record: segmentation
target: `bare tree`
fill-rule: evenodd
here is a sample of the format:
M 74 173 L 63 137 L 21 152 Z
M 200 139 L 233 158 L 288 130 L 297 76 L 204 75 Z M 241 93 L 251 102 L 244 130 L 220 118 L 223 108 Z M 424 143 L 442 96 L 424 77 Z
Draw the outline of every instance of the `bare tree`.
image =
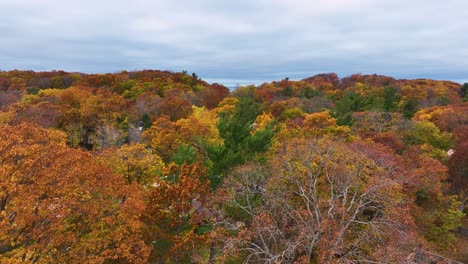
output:
M 236 203 L 239 207 L 250 215 L 251 219 L 246 228 L 241 231 L 234 241 L 238 250 L 247 254 L 245 263 L 308 263 L 312 260 L 316 260 L 320 263 L 370 263 L 391 262 L 405 256 L 404 251 L 392 249 L 404 246 L 395 242 L 405 240 L 411 243 L 413 235 L 410 231 L 412 224 L 408 217 L 406 201 L 401 191 L 400 184 L 392 180 L 387 171 L 361 152 L 354 150 L 345 144 L 328 140 L 308 141 L 300 139 L 283 144 L 271 162 L 272 174 L 266 181 L 261 194 L 263 204 L 252 206 L 252 198 L 246 200 L 245 197 L 253 197 L 254 191 L 247 183 L 237 187 L 236 195 L 243 194 L 242 204 Z

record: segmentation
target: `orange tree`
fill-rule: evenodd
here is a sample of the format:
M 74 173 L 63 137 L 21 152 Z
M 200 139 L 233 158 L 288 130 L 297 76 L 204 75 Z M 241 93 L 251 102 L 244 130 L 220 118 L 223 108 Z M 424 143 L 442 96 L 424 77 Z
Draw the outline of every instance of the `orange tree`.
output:
M 177 263 L 187 263 L 201 257 L 200 252 L 206 247 L 211 229 L 210 222 L 211 214 L 207 206 L 210 195 L 210 182 L 208 181 L 206 172 L 199 162 L 191 165 L 185 165 L 179 166 L 172 163 L 165 173 L 164 177 L 156 183 L 149 195 L 149 199 L 143 218 L 147 225 L 147 239 L 153 243 L 153 249 L 150 257 L 150 261 L 167 261 Z
M 142 226 L 139 217 L 144 206 L 142 200 L 140 187 L 135 185 L 125 185 L 124 179 L 94 159 L 91 154 L 67 147 L 64 134 L 53 130 L 42 129 L 30 124 L 22 124 L 15 126 L 1 125 L 0 161 L 0 262 L 5 263 L 33 262 L 42 263 L 56 262 L 61 263 L 100 263 L 113 260 L 140 263 L 145 262 L 150 250 L 144 242 L 141 231 Z

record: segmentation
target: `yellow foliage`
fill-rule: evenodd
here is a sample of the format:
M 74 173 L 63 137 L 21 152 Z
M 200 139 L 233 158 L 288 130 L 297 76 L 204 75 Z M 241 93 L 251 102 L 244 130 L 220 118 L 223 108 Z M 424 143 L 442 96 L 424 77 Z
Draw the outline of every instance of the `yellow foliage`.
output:
M 440 115 L 446 111 L 447 109 L 442 108 L 438 107 L 432 107 L 430 108 L 426 108 L 422 109 L 417 112 L 416 113 L 413 119 L 417 121 L 420 121 L 433 122 L 438 119 Z
M 204 107 L 199 107 L 193 106 L 193 111 L 191 115 L 186 118 L 179 119 L 175 124 L 180 127 L 181 134 L 185 135 L 188 142 L 192 137 L 198 136 L 204 139 L 211 144 L 217 144 L 222 142 L 217 126 L 218 117 L 216 112 L 213 110 L 208 110 Z
M 265 112 L 258 116 L 257 117 L 252 128 L 252 134 L 256 133 L 257 131 L 261 131 L 265 129 L 270 123 L 274 121 L 274 117 L 269 113 L 265 113 Z
M 18 106 L 19 108 L 23 108 L 35 103 L 41 98 L 37 95 L 29 94 L 31 95 L 25 95 L 22 97 L 20 102 L 18 102 Z
M 65 90 L 59 89 L 43 89 L 38 92 L 38 96 L 41 97 L 47 97 L 51 96 L 55 97 L 62 93 Z
M 219 103 L 218 107 L 214 109 L 216 113 L 225 112 L 229 112 L 234 111 L 236 105 L 239 101 L 237 98 L 233 97 L 226 97 Z
M 356 94 L 358 94 L 365 97 L 369 95 L 371 91 L 371 88 L 364 84 L 360 82 L 357 82 L 354 88 Z
M 287 109 L 283 111 L 280 117 L 281 120 L 291 119 L 295 119 L 304 115 L 304 112 L 298 107 L 292 107 L 294 108 Z
M 12 121 L 14 117 L 14 113 L 13 113 L 10 111 L 5 111 L 7 112 L 0 111 L 0 124 L 6 124 Z
M 307 129 L 314 129 L 312 128 L 318 129 L 327 127 L 332 126 L 336 126 L 336 119 L 330 116 L 327 110 L 323 112 L 315 113 L 305 115 L 304 128 Z
M 119 149 L 115 151 L 114 149 L 109 149 L 105 151 L 100 155 L 99 159 L 105 163 L 117 173 L 123 176 L 129 184 L 133 182 L 136 182 L 143 185 L 151 185 L 161 176 L 164 170 L 165 166 L 161 158 L 147 149 L 144 144 L 136 144 L 134 145 L 124 145 Z

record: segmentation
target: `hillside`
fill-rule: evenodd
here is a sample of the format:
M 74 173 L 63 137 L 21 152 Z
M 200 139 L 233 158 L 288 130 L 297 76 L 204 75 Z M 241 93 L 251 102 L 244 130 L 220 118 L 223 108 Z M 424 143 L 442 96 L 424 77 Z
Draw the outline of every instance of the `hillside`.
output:
M 467 222 L 468 190 L 468 84 L 424 79 L 402 80 L 380 75 L 353 75 L 342 78 L 333 73 L 316 75 L 299 81 L 285 79 L 255 86 L 242 86 L 232 91 L 220 84 L 209 84 L 193 73 L 150 70 L 104 74 L 69 73 L 64 71 L 40 72 L 14 70 L 0 72 L 0 263 L 78 263 L 367 263 L 403 263 L 419 244 L 428 252 L 468 263 L 467 237 L 453 231 Z

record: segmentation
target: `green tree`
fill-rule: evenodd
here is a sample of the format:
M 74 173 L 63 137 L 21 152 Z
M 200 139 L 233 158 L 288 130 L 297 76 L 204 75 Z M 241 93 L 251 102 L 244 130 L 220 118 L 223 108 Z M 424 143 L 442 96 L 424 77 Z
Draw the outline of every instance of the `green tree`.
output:
M 460 90 L 460 94 L 464 99 L 465 101 L 468 100 L 468 83 L 463 83 L 465 84 L 461 86 Z
M 224 112 L 220 113 L 220 119 L 217 125 L 221 137 L 224 141 L 224 145 L 207 146 L 207 152 L 209 157 L 213 163 L 212 168 L 212 175 L 217 176 L 224 176 L 228 169 L 236 165 L 244 163 L 255 158 L 256 154 L 265 152 L 269 148 L 271 141 L 277 130 L 273 121 L 262 130 L 252 133 L 255 120 L 262 113 L 261 105 L 250 98 L 246 97 L 241 97 L 233 112 Z M 214 185 L 220 182 L 220 177 L 211 179 Z
M 291 87 L 289 86 L 287 87 L 285 87 L 282 91 L 282 93 L 284 96 L 291 97 L 294 93 Z
M 420 145 L 427 144 L 435 148 L 440 149 L 446 151 L 451 148 L 453 139 L 450 133 L 446 132 L 441 132 L 434 123 L 430 122 L 416 122 L 414 126 L 405 137 L 406 143 L 412 145 Z
M 142 118 L 143 126 L 144 129 L 147 129 L 151 127 L 152 123 L 150 116 L 146 113 L 145 113 Z
M 374 97 L 364 97 L 358 94 L 354 93 L 349 93 L 342 98 L 336 101 L 335 107 L 332 111 L 332 116 L 336 118 L 338 125 L 346 125 L 351 126 L 353 122 L 352 117 L 352 113 L 367 110 L 373 106 L 374 102 Z
M 400 100 L 400 96 L 397 93 L 397 88 L 393 86 L 388 86 L 384 88 L 383 93 L 384 99 L 384 103 L 383 107 L 386 112 L 395 112 L 397 109 L 397 104 Z
M 403 108 L 403 116 L 408 119 L 412 118 L 414 115 L 418 110 L 418 103 L 416 99 L 412 98 L 410 99 L 404 103 Z

